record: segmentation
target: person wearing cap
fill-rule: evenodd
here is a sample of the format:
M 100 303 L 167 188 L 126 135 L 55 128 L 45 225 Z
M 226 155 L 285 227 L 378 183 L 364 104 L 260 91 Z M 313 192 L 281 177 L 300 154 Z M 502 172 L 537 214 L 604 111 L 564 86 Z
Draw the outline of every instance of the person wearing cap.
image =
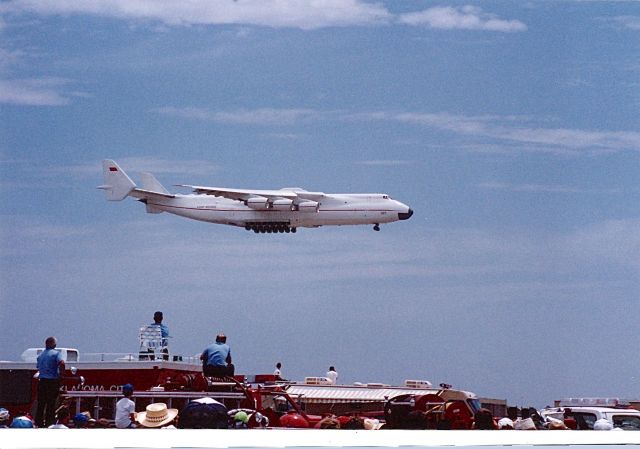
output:
M 238 411 L 234 414 L 233 421 L 233 428 L 238 429 L 244 429 L 248 428 L 248 424 L 249 418 L 248 414 L 244 411 L 240 410 L 242 411 Z
M 172 424 L 177 417 L 178 413 L 178 409 L 169 409 L 165 403 L 152 403 L 147 406 L 145 411 L 137 414 L 136 421 L 142 426 L 148 428 L 159 428 L 172 426 Z
M 126 384 L 122 387 L 123 397 L 116 403 L 115 424 L 116 428 L 124 429 L 129 428 L 137 428 L 134 422 L 136 419 L 135 404 L 131 399 L 134 389 L 132 384 Z
M 205 376 L 220 377 L 233 377 L 235 370 L 234 366 L 232 363 L 230 348 L 226 343 L 226 336 L 222 333 L 217 335 L 215 343 L 205 349 L 200 357 L 203 363 L 203 373 Z
M 10 420 L 10 414 L 8 410 L 0 407 L 0 428 L 7 428 Z
M 89 423 L 89 417 L 84 413 L 78 413 L 74 416 L 73 420 L 75 429 L 76 428 L 87 428 Z
M 514 424 L 513 420 L 508 417 L 503 417 L 498 421 L 497 425 L 499 430 L 514 430 Z
M 605 418 L 601 418 L 597 420 L 596 420 L 594 424 L 593 425 L 593 430 L 604 431 L 609 431 L 613 429 L 613 425 Z
M 56 407 L 60 386 L 60 378 L 65 366 L 61 351 L 55 349 L 57 345 L 57 338 L 50 336 L 45 341 L 45 350 L 37 357 L 38 381 L 37 407 L 35 420 L 38 427 L 45 427 L 54 424 Z
M 29 416 L 23 415 L 21 416 L 16 416 L 13 420 L 10 426 L 10 428 L 35 428 L 34 424 L 32 420 Z

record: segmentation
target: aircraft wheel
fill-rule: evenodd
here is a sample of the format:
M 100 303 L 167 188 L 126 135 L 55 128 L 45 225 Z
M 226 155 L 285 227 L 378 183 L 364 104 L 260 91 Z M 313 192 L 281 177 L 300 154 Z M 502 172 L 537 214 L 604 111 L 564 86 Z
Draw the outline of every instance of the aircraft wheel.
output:
M 248 224 L 245 225 L 245 230 L 249 231 L 251 230 L 251 226 Z
M 287 233 L 290 233 L 291 232 L 291 228 L 289 227 L 287 227 L 283 230 Z
M 254 227 L 253 229 L 254 233 L 259 233 L 259 232 L 258 228 Z
M 291 230 L 292 233 L 296 233 L 297 232 L 297 228 L 296 227 L 292 227 Z
M 380 231 L 380 228 L 378 224 L 375 224 L 373 228 L 374 231 Z

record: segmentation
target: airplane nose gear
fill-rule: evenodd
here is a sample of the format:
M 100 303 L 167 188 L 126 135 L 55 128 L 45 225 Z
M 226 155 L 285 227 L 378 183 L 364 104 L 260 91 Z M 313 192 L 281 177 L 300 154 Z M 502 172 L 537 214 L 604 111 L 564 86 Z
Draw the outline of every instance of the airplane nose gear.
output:
M 380 227 L 379 224 L 376 224 L 373 226 L 373 230 L 376 231 L 380 231 Z

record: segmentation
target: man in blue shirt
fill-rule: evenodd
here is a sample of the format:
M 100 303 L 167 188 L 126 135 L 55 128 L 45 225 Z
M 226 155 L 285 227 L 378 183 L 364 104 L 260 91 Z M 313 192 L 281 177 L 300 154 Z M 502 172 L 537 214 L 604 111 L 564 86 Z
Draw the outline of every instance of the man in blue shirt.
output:
M 37 427 L 47 427 L 55 423 L 55 412 L 60 386 L 60 377 L 65 368 L 65 364 L 61 352 L 55 349 L 58 342 L 55 337 L 48 337 L 45 342 L 46 349 L 37 357 L 37 368 L 39 372 L 38 380 L 38 397 L 36 415 L 35 419 Z
M 153 325 L 156 325 L 160 327 L 161 331 L 163 352 L 164 354 L 163 356 L 164 360 L 168 360 L 168 350 L 167 348 L 168 344 L 169 330 L 167 326 L 162 323 L 163 317 L 163 313 L 160 311 L 156 311 L 154 314 L 154 323 L 150 323 Z
M 226 343 L 226 336 L 223 334 L 219 334 L 216 338 L 216 342 L 204 350 L 200 357 L 203 363 L 203 372 L 205 376 L 220 377 L 224 377 L 226 376 L 233 377 L 235 369 L 234 365 L 232 363 L 230 348 Z

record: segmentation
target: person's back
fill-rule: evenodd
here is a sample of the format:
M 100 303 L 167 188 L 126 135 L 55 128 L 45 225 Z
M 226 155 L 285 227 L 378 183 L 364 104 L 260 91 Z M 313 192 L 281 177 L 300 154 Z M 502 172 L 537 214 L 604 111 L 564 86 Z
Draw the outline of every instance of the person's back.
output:
M 226 366 L 227 362 L 226 361 L 230 353 L 230 347 L 225 343 L 220 343 L 216 342 L 207 348 L 207 364 L 214 366 Z
M 124 397 L 119 400 L 116 404 L 115 422 L 115 426 L 121 429 L 130 428 L 134 428 L 137 426 L 132 422 L 135 418 L 135 403 L 130 399 L 133 393 L 133 386 L 129 384 L 123 386 L 123 393 Z
M 215 343 L 205 349 L 200 357 L 203 362 L 203 371 L 205 376 L 212 376 L 216 377 L 221 376 L 234 376 L 234 366 L 232 363 L 230 348 L 226 343 L 226 336 L 223 334 L 219 334 L 216 338 Z
M 338 374 L 333 366 L 331 366 L 326 374 L 326 377 L 333 383 L 331 384 L 336 384 L 337 382 Z
M 59 374 L 60 365 L 63 359 L 60 351 L 54 348 L 46 348 L 37 358 L 37 368 L 39 372 L 39 379 L 59 379 L 60 375 Z

